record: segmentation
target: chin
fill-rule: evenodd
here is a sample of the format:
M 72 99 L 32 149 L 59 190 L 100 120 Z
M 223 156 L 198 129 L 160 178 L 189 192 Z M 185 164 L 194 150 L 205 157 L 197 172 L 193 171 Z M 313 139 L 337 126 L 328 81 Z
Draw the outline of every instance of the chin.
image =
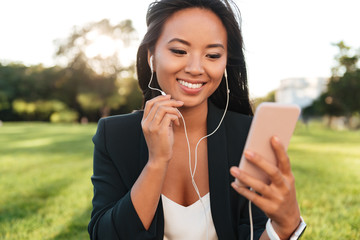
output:
M 195 99 L 185 99 L 181 101 L 185 102 L 184 103 L 183 108 L 194 108 L 203 106 L 207 106 L 207 99 L 201 99 L 203 100 Z

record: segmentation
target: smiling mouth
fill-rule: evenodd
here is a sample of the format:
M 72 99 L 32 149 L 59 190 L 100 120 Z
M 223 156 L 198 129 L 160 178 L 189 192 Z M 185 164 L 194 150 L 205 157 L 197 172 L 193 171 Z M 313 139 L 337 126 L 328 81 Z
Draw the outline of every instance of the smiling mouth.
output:
M 191 89 L 197 89 L 201 88 L 204 84 L 205 83 L 195 83 L 197 84 L 187 82 L 182 80 L 178 80 L 179 83 L 184 86 Z

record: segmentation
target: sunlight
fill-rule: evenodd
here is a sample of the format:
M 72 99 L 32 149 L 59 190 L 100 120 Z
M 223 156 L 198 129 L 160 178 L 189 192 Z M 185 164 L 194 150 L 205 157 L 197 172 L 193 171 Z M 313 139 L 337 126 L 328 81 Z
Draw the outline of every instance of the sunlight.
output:
M 137 47 L 138 43 L 136 41 L 128 46 L 124 46 L 123 41 L 119 39 L 115 39 L 110 36 L 100 33 L 97 29 L 86 34 L 84 41 L 84 43 L 80 43 L 80 45 L 85 45 L 84 52 L 87 58 L 92 59 L 99 57 L 102 59 L 106 59 L 112 56 L 117 55 L 121 65 L 126 67 L 134 63 L 136 54 Z M 97 73 L 101 73 L 104 71 L 103 66 L 99 66 L 96 61 L 91 64 L 94 69 Z
M 102 58 L 106 58 L 112 56 L 113 54 L 117 52 L 117 44 L 120 44 L 115 42 L 115 40 L 108 36 L 102 35 L 97 35 L 92 41 L 90 45 L 86 47 L 85 53 L 88 58 L 93 58 L 97 56 L 99 56 Z

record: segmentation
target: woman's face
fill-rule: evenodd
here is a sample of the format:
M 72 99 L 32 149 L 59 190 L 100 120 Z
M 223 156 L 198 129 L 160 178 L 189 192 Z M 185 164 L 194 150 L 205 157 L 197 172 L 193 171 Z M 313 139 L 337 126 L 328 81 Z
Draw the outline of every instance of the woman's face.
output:
M 153 60 L 154 71 L 156 72 L 159 85 L 165 93 L 170 94 L 174 99 L 183 101 L 185 107 L 191 107 L 198 106 L 205 103 L 212 93 L 218 88 L 225 70 L 227 59 L 227 32 L 221 21 L 212 11 L 198 8 L 189 8 L 175 13 L 168 19 L 164 25 L 163 31 L 155 45 Z

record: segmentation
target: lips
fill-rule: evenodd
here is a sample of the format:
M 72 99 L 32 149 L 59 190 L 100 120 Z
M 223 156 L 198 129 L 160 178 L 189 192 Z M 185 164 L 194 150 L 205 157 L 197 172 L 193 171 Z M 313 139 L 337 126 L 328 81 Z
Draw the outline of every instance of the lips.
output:
M 204 84 L 205 83 L 193 83 L 187 82 L 183 80 L 178 80 L 179 83 L 184 86 L 191 89 L 197 89 L 201 88 Z

